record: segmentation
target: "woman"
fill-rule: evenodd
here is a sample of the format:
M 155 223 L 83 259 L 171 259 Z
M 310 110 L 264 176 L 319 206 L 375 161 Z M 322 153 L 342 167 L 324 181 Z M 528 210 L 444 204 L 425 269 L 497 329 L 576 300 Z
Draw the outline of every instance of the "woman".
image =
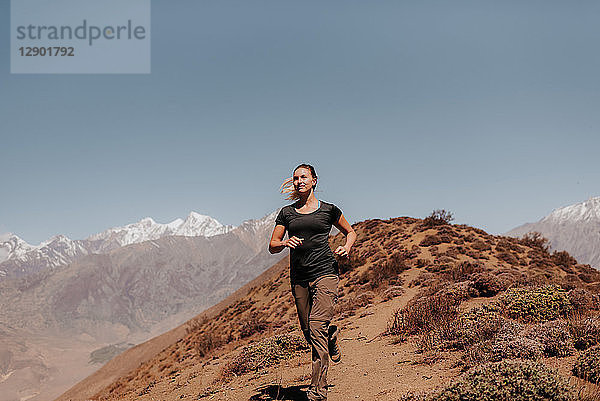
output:
M 346 236 L 346 244 L 335 249 L 335 255 L 347 257 L 356 238 L 356 234 L 337 206 L 317 199 L 313 193 L 317 183 L 317 176 L 313 166 L 301 163 L 293 172 L 293 177 L 285 181 L 281 191 L 290 193 L 289 200 L 297 200 L 294 204 L 283 207 L 277 216 L 269 247 L 271 253 L 281 252 L 285 247 L 290 248 L 290 273 L 292 290 L 302 331 L 312 350 L 312 373 L 311 384 L 306 396 L 312 401 L 327 400 L 327 384 L 326 377 L 330 358 L 335 362 L 340 360 L 341 354 L 337 344 L 338 330 L 336 326 L 330 325 L 334 312 L 334 305 L 337 300 L 338 271 L 334 253 L 330 248 L 328 240 L 332 224 Z M 283 241 L 286 230 L 289 238 Z

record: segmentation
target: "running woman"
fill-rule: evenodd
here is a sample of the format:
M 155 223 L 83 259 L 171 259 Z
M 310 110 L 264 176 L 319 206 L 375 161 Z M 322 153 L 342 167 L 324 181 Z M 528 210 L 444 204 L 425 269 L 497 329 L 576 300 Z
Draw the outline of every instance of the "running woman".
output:
M 290 267 L 291 289 L 294 297 L 301 329 L 312 350 L 312 374 L 307 396 L 310 401 L 323 401 L 327 399 L 327 374 L 330 357 L 333 362 L 340 362 L 341 354 L 337 341 L 339 329 L 331 323 L 334 313 L 334 306 L 337 301 L 337 288 L 339 281 L 337 263 L 334 255 L 347 258 L 356 239 L 356 234 L 338 207 L 331 203 L 318 200 L 314 193 L 318 178 L 313 165 L 302 164 L 294 169 L 292 177 L 283 182 L 281 193 L 290 193 L 287 199 L 296 202 L 282 208 L 277 216 L 269 247 L 270 253 L 279 253 L 286 247 L 290 249 Z M 346 236 L 346 243 L 332 252 L 328 240 L 332 225 Z M 284 239 L 287 231 L 288 239 Z

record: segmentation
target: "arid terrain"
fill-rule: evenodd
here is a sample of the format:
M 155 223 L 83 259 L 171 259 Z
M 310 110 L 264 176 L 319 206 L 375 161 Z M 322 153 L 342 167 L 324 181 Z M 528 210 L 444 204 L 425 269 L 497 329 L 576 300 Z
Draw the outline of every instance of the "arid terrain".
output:
M 350 259 L 340 260 L 340 283 L 336 322 L 342 329 L 340 343 L 343 356 L 341 363 L 329 365 L 330 400 L 375 400 L 424 399 L 426 393 L 435 400 L 458 399 L 447 396 L 478 390 L 471 377 L 493 378 L 491 371 L 511 372 L 506 377 L 527 378 L 519 384 L 520 391 L 549 394 L 544 399 L 597 399 L 598 389 L 594 384 L 594 353 L 600 338 L 599 308 L 600 272 L 587 265 L 579 264 L 565 252 L 550 253 L 543 238 L 533 235 L 520 239 L 490 235 L 479 229 L 462 225 L 454 225 L 433 216 L 424 220 L 405 217 L 386 220 L 368 220 L 353 225 L 359 236 Z M 288 261 L 282 260 L 229 298 L 184 325 L 125 352 L 61 396 L 58 400 L 265 400 L 276 399 L 299 400 L 310 379 L 310 355 L 297 330 L 297 318 L 289 288 Z M 342 235 L 332 237 L 332 248 L 343 242 Z M 493 385 L 485 390 L 495 399 Z M 453 385 L 460 386 L 444 393 L 444 389 Z
M 179 325 L 221 300 L 283 258 L 285 254 L 271 255 L 264 246 L 273 224 L 274 215 L 270 214 L 259 220 L 249 220 L 227 233 L 210 236 L 168 236 L 117 247 L 104 254 L 80 255 L 69 264 L 47 268 L 16 278 L 7 277 L 0 281 L 0 401 L 48 401 L 54 399 L 78 382 L 88 376 L 121 351 L 154 337 Z M 15 261 L 24 264 L 27 260 L 7 260 L 0 269 Z M 34 248 L 34 256 L 40 256 Z

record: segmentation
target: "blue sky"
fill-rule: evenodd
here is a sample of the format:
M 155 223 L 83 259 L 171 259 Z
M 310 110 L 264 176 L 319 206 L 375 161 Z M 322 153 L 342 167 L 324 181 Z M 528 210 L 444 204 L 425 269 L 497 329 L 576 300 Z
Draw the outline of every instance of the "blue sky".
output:
M 420 218 L 441 207 L 454 212 L 457 221 L 500 234 L 522 223 L 539 219 L 553 209 L 599 195 L 600 170 L 597 153 L 600 146 L 600 3 L 591 1 L 413 1 L 166 1 L 152 0 L 151 75 L 11 75 L 8 47 L 0 46 L 0 170 L 4 179 L 0 195 L 0 232 L 13 232 L 34 245 L 60 232 L 74 239 L 150 216 L 160 223 L 186 216 L 192 210 L 215 217 L 224 224 L 238 224 L 248 218 L 258 218 L 286 204 L 277 188 L 295 165 L 305 161 L 314 164 L 320 177 L 318 198 L 338 204 L 350 221 L 408 215 Z M 0 1 L 0 36 L 6 45 L 10 41 L 10 2 Z

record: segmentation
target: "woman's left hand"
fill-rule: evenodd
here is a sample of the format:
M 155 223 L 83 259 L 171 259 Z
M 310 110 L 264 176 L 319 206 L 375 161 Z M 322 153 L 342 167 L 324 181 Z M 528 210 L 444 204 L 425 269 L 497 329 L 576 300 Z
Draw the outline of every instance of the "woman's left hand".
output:
M 346 257 L 348 256 L 348 251 L 345 247 L 341 246 L 337 246 L 339 247 L 335 250 L 335 254 L 339 256 Z

